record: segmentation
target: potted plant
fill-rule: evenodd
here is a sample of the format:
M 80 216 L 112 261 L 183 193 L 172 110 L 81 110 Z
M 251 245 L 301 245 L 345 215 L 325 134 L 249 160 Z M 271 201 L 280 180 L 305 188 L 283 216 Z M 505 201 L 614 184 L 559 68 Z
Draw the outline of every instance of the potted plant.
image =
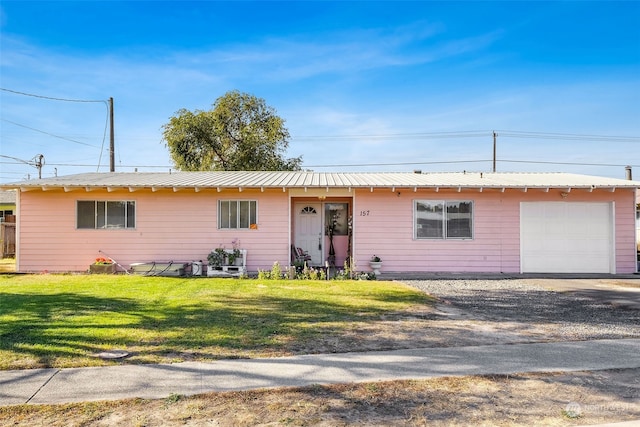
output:
M 235 247 L 232 251 L 228 252 L 227 253 L 228 264 L 231 266 L 236 265 L 242 265 L 242 253 L 240 249 L 236 248 Z
M 207 258 L 209 267 L 216 268 L 220 268 L 225 263 L 225 259 L 227 254 L 224 248 L 219 247 L 212 251 L 211 251 Z
M 371 269 L 372 267 L 373 272 L 376 276 L 380 274 L 380 269 L 382 266 L 382 262 L 381 258 L 375 255 L 373 255 L 369 262 Z
M 233 266 L 237 265 L 240 266 L 243 264 L 242 259 L 243 254 L 240 248 L 240 241 L 237 237 L 232 240 L 232 249 L 225 252 L 227 256 L 228 265 Z
M 90 265 L 89 271 L 93 274 L 114 274 L 116 271 L 116 267 L 114 262 L 110 259 L 108 259 L 103 257 L 99 257 L 95 259 L 94 263 Z
M 298 273 L 302 273 L 306 266 L 306 261 L 301 259 L 297 259 L 293 262 L 293 266 L 297 274 Z

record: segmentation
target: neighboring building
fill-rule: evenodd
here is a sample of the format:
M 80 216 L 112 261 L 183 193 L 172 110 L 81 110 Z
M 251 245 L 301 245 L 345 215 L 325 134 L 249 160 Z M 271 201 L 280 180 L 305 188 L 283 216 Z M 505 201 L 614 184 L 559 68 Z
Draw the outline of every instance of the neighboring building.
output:
M 16 190 L 2 191 L 0 189 L 0 259 L 15 256 L 15 243 L 16 219 L 15 215 L 16 209 Z
M 0 191 L 0 222 L 14 222 L 15 215 L 16 209 L 16 191 L 11 190 L 9 191 Z
M 206 260 L 208 253 L 219 246 L 230 248 L 235 240 L 247 252 L 247 270 L 269 269 L 276 260 L 283 265 L 290 264 L 292 247 L 300 247 L 310 255 L 312 264 L 323 265 L 331 259 L 339 267 L 350 254 L 357 270 L 370 271 L 368 260 L 375 254 L 383 260 L 382 272 L 602 273 L 625 274 L 637 272 L 635 234 L 636 194 L 640 182 L 610 178 L 557 173 L 391 173 L 241 172 L 183 172 L 175 173 L 92 173 L 2 184 L 0 188 L 18 190 L 17 270 L 22 272 L 49 271 L 84 271 L 101 254 L 107 254 L 126 267 L 138 262 Z M 333 230 L 333 240 L 328 238 L 328 229 Z

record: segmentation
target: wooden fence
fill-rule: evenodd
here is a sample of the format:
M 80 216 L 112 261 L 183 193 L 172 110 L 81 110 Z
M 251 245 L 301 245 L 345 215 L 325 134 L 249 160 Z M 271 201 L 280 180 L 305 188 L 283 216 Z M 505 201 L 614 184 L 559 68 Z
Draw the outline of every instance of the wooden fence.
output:
M 0 223 L 0 258 L 15 257 L 16 237 L 16 223 Z

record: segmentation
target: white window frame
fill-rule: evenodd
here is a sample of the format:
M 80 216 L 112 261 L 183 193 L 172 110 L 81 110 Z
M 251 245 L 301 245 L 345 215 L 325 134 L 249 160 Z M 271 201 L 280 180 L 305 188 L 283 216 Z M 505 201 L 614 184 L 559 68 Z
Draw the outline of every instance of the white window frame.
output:
M 258 222 L 258 200 L 237 199 L 220 199 L 218 201 L 217 224 L 219 230 L 248 230 L 254 228 Z M 244 202 L 246 204 L 244 209 L 249 209 L 245 214 L 248 219 L 246 226 L 241 221 L 243 216 L 241 211 Z M 227 208 L 227 222 L 228 226 L 224 226 L 223 219 L 224 213 L 223 204 L 228 204 L 230 205 Z M 232 213 L 230 212 L 231 204 L 236 204 L 235 211 L 235 226 L 232 226 Z
M 112 230 L 132 230 L 136 228 L 137 216 L 136 200 L 76 200 L 76 229 L 81 230 L 101 230 L 105 229 Z M 124 204 L 124 226 L 110 224 L 108 204 L 110 203 L 119 203 Z M 80 227 L 80 212 L 79 207 L 80 203 L 93 203 L 93 214 L 94 218 L 93 223 L 93 227 Z M 99 222 L 99 213 L 98 204 L 104 204 L 103 211 L 102 226 L 98 226 Z M 133 224 L 129 225 L 131 213 L 133 217 Z M 129 212 L 129 206 L 133 206 L 133 213 Z
M 475 204 L 473 200 L 444 200 L 422 199 L 415 199 L 413 205 L 413 236 L 414 240 L 474 240 L 475 213 Z M 437 205 L 442 205 L 442 236 L 426 237 L 418 237 L 418 231 L 419 228 L 417 223 L 418 217 L 418 213 L 417 209 L 418 203 Z M 447 206 L 455 203 L 467 203 L 471 205 L 470 220 L 470 236 L 449 236 L 448 229 L 448 219 Z

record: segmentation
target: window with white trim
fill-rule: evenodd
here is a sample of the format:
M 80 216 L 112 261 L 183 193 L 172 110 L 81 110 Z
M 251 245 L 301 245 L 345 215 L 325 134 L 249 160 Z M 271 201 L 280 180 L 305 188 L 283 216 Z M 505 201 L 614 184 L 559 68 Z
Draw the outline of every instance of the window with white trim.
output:
M 135 228 L 135 201 L 82 201 L 77 201 L 77 229 L 131 229 Z
M 414 201 L 414 235 L 415 239 L 473 239 L 473 202 L 469 201 L 418 200 Z
M 218 200 L 218 229 L 252 229 L 256 228 L 257 222 L 257 201 L 253 200 Z

